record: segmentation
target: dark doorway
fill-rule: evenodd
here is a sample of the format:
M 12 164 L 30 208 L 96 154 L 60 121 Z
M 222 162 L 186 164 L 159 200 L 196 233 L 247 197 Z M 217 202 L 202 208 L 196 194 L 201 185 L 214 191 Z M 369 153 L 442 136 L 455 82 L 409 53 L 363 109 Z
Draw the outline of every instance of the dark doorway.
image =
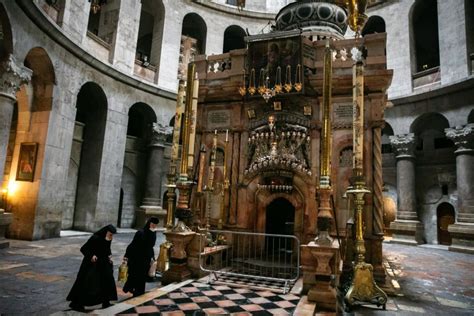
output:
M 120 190 L 119 207 L 117 223 L 117 227 L 121 227 L 122 216 L 123 202 L 124 192 L 122 188 Z
M 277 198 L 268 205 L 266 209 L 266 226 L 265 233 L 267 234 L 294 235 L 294 226 L 295 208 L 286 198 Z M 267 253 L 283 255 L 283 253 L 290 254 L 293 248 L 293 243 L 290 238 L 276 237 L 267 237 L 265 246 Z
M 438 237 L 438 243 L 442 245 L 451 245 L 452 241 L 451 235 L 448 230 L 448 226 L 455 223 L 455 212 L 454 208 L 451 204 L 447 203 L 441 203 L 437 209 L 437 215 Z

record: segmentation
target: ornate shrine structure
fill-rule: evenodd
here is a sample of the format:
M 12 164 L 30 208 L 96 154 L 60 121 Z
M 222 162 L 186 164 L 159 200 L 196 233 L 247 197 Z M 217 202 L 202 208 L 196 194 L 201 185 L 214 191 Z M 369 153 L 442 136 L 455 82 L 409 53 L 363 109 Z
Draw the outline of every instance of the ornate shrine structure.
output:
M 189 204 L 195 223 L 204 223 L 227 230 L 257 233 L 295 235 L 303 246 L 314 240 L 318 233 L 318 214 L 323 208 L 320 203 L 328 203 L 332 223 L 330 233 L 340 244 L 334 248 L 342 250 L 330 263 L 341 258 L 349 265 L 354 259 L 352 218 L 354 205 L 346 196 L 353 172 L 353 48 L 363 47 L 364 72 L 363 117 L 362 172 L 366 187 L 372 194 L 366 194 L 363 215 L 364 222 L 365 258 L 374 268 L 375 280 L 384 283 L 385 274 L 382 263 L 383 218 L 381 133 L 384 125 L 384 112 L 387 101 L 387 89 L 391 83 L 392 73 L 386 66 L 386 33 L 372 34 L 358 39 L 344 39 L 348 19 L 346 11 L 336 4 L 327 2 L 299 1 L 284 7 L 276 17 L 276 29 L 271 33 L 246 37 L 249 48 L 231 51 L 221 55 L 197 56 L 194 61 L 199 87 L 194 150 L 191 165 L 198 166 L 202 158 L 206 167 L 197 168 L 194 177 L 195 183 L 211 182 L 212 189 L 204 196 L 199 189 L 193 189 Z M 324 59 L 327 46 L 330 50 L 332 75 L 330 92 L 329 135 L 330 165 L 329 179 L 331 200 L 322 201 L 320 171 L 322 156 L 323 103 Z M 301 256 L 302 269 L 312 272 L 304 274 L 305 285 L 314 283 L 314 275 L 323 267 L 303 250 Z M 339 275 L 342 267 L 338 263 L 327 274 Z

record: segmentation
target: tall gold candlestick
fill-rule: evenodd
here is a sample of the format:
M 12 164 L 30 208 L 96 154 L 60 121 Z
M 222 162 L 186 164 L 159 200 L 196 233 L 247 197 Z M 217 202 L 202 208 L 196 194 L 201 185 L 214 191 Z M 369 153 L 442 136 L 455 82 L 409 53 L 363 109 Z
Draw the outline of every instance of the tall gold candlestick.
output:
M 332 126 L 330 117 L 332 108 L 332 51 L 329 45 L 329 39 L 326 43 L 324 58 L 324 69 L 323 92 L 323 124 L 321 134 L 321 154 L 320 177 L 320 188 L 330 187 L 331 157 L 331 142 Z
M 192 101 L 194 90 L 194 84 L 195 64 L 191 62 L 188 66 L 187 84 L 186 97 L 186 101 L 184 113 L 184 122 L 182 142 L 181 158 L 180 177 L 181 178 L 187 181 L 188 177 L 188 158 L 190 138 L 190 134 L 192 114 Z
M 213 138 L 213 143 L 211 151 L 210 164 L 208 176 L 207 190 L 213 190 L 214 180 L 215 165 L 216 161 L 217 149 L 217 131 L 216 129 Z
M 198 75 L 196 72 L 193 84 L 192 106 L 191 106 L 190 132 L 188 151 L 188 165 L 187 174 L 189 175 L 193 174 L 194 155 L 195 149 L 196 126 L 197 120 L 198 92 L 199 94 L 199 82 Z
M 373 275 L 373 268 L 371 264 L 365 262 L 365 255 L 366 251 L 364 237 L 363 213 L 365 204 L 364 195 L 371 193 L 366 187 L 363 172 L 363 155 L 364 111 L 364 89 L 363 68 L 362 55 L 361 50 L 357 50 L 354 55 L 356 61 L 353 67 L 353 150 L 354 154 L 353 165 L 353 186 L 347 190 L 347 194 L 353 195 L 354 204 L 355 208 L 354 212 L 355 222 L 355 247 L 356 261 L 351 285 L 344 297 L 344 302 L 347 310 L 352 306 L 357 304 L 370 303 L 385 307 L 387 300 L 387 296 L 383 290 L 379 288 L 375 282 Z
M 319 198 L 318 209 L 318 234 L 315 239 L 315 243 L 319 245 L 332 245 L 333 240 L 329 233 L 333 218 L 332 213 L 331 196 L 332 192 L 330 179 L 331 175 L 332 128 L 331 124 L 332 100 L 332 52 L 328 39 L 325 46 L 323 78 L 323 124 L 321 134 L 321 151 L 320 174 L 318 194 Z
M 205 165 L 206 157 L 206 147 L 203 145 L 202 144 L 200 151 L 199 163 L 198 178 L 197 189 L 196 189 L 198 193 L 202 193 L 203 191 L 203 178 Z
M 226 130 L 225 144 L 224 149 L 224 154 L 223 175 L 223 179 L 221 195 L 222 199 L 221 200 L 221 206 L 219 219 L 218 224 L 218 229 L 222 229 L 225 215 L 225 197 L 227 189 L 228 189 L 229 183 L 227 172 L 227 160 L 228 156 L 227 152 L 229 140 L 228 139 L 228 130 Z
M 363 166 L 363 153 L 364 131 L 364 78 L 363 74 L 364 68 L 362 61 L 358 60 L 353 66 L 353 167 L 358 173 L 362 174 Z
M 168 186 L 167 184 L 168 191 L 167 195 L 168 201 L 167 210 L 166 227 L 169 231 L 172 229 L 174 222 L 174 216 L 175 204 L 176 192 L 175 194 L 176 186 L 176 175 L 177 171 L 176 168 L 176 164 L 178 157 L 179 147 L 179 143 L 181 128 L 181 122 L 183 114 L 185 89 L 184 88 L 184 82 L 180 80 L 178 91 L 175 118 L 173 132 L 173 139 L 171 151 L 171 155 L 169 171 L 168 176 Z

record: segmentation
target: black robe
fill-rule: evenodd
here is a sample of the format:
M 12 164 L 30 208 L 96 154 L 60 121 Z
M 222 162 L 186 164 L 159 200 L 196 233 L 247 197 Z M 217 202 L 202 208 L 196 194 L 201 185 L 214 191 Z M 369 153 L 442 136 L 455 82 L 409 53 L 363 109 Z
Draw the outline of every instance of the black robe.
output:
M 113 264 L 108 260 L 111 253 L 111 241 L 107 241 L 103 235 L 93 234 L 80 250 L 84 256 L 75 282 L 67 298 L 68 301 L 72 301 L 73 304 L 83 306 L 90 306 L 109 302 L 117 299 L 117 294 L 115 282 L 113 274 Z M 95 263 L 91 262 L 91 258 L 95 255 L 98 259 Z
M 126 250 L 125 257 L 128 258 L 128 277 L 123 289 L 124 292 L 130 292 L 137 296 L 143 294 L 145 291 L 145 284 L 148 277 L 148 273 L 150 266 L 151 260 L 154 259 L 154 247 L 156 240 L 156 233 L 151 231 L 149 228 L 145 227 L 144 229 L 137 231 L 132 241 L 128 246 Z

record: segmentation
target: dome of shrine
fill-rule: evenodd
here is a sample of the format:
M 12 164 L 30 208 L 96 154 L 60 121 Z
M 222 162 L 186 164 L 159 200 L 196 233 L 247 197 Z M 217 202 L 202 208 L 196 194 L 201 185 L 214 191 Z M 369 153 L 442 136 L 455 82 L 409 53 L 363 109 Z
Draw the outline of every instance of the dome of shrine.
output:
M 329 1 L 309 0 L 299 0 L 301 1 L 294 2 L 282 8 L 276 17 L 276 30 L 281 31 L 288 31 L 296 29 L 301 29 L 305 32 L 309 32 L 314 35 L 318 35 L 342 38 L 347 28 L 347 15 L 344 9 L 334 3 Z

